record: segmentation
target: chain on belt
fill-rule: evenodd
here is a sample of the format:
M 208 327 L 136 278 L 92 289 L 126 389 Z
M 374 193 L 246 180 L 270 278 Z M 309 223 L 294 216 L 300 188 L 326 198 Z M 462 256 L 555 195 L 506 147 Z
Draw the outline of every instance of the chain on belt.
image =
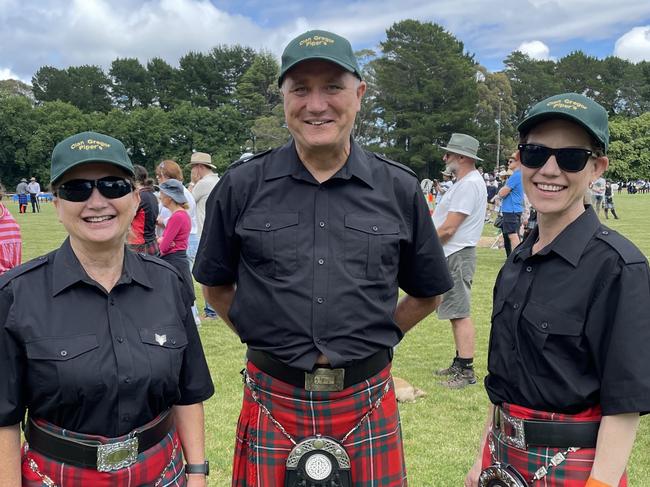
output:
M 37 475 L 43 484 L 44 484 L 48 487 L 58 487 L 56 483 L 48 476 L 42 473 L 39 468 L 37 462 L 32 458 L 28 458 L 28 464 L 33 473 Z M 178 451 L 178 442 L 175 438 L 173 441 L 173 448 L 170 456 L 170 460 L 163 470 L 161 474 L 157 480 L 154 484 L 154 487 L 159 487 L 163 480 L 168 470 L 173 466 L 176 455 Z

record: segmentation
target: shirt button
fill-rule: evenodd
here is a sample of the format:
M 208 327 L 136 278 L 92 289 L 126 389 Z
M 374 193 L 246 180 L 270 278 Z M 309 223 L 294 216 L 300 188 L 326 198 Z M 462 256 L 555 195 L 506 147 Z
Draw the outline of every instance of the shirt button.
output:
M 375 232 L 379 231 L 378 230 L 378 227 L 375 225 L 376 226 L 372 226 L 372 230 Z
M 322 258 L 318 260 L 318 264 L 321 265 L 323 265 L 325 261 L 324 262 L 324 258 L 323 260 Z
M 515 303 L 513 306 L 513 307 L 516 311 L 517 308 L 518 310 L 520 306 L 519 303 Z
M 321 338 L 317 338 L 315 339 L 316 343 L 320 344 L 322 343 L 322 339 Z
M 325 223 L 324 221 L 320 221 L 319 224 L 319 225 L 321 228 L 325 227 Z
M 129 384 L 131 382 L 131 378 L 127 376 L 124 380 L 125 383 Z
M 270 228 L 271 226 L 272 225 L 268 222 L 265 223 L 265 228 Z
M 172 339 L 171 342 L 172 345 L 176 345 L 176 340 L 174 339 Z
M 109 303 L 110 301 L 110 305 L 114 305 L 115 303 L 114 298 L 111 297 Z
M 321 304 L 324 302 L 324 298 L 320 297 L 318 297 L 317 300 L 318 303 Z
M 124 339 L 123 337 L 119 336 L 117 338 L 116 336 L 116 340 L 120 343 L 123 343 Z
M 602 233 L 601 231 L 602 235 L 607 235 L 610 233 L 607 231 L 602 231 Z
M 68 353 L 66 350 L 61 350 L 60 352 L 60 356 L 65 357 L 69 354 Z
M 526 268 L 526 272 L 530 272 L 528 273 L 532 272 L 533 269 L 532 266 L 527 266 Z
M 541 324 L 541 328 L 543 329 L 547 329 L 548 327 L 548 322 L 542 322 Z

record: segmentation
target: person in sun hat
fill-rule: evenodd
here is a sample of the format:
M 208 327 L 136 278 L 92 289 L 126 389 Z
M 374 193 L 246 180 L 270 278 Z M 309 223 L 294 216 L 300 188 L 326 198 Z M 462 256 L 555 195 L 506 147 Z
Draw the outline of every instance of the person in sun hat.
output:
M 548 98 L 534 105 L 518 126 L 520 138 L 518 153 L 525 193 L 537 213 L 537 225 L 524 242 L 514 249 L 499 274 L 495 285 L 485 385 L 491 404 L 478 458 L 464 482 L 467 487 L 491 485 L 495 478 L 507 476 L 532 485 L 561 485 L 567 487 L 627 486 L 626 467 L 641 415 L 650 411 L 650 362 L 645 358 L 650 345 L 650 323 L 646 307 L 650 299 L 650 274 L 646 258 L 627 238 L 601 224 L 593 208 L 583 202 L 588 186 L 608 168 L 607 150 L 609 143 L 608 117 L 605 108 L 583 94 L 565 93 Z
M 196 203 L 197 217 L 197 233 L 200 238 L 205 220 L 205 215 L 207 199 L 219 180 L 218 174 L 214 172 L 217 168 L 212 163 L 212 158 L 209 154 L 201 152 L 194 152 L 190 159 L 191 177 L 193 185 L 191 191 Z M 217 313 L 209 304 L 206 299 L 204 306 L 204 318 L 213 319 L 217 318 Z
M 456 349 L 456 354 L 450 366 L 434 371 L 435 376 L 447 377 L 441 384 L 452 389 L 460 389 L 476 383 L 473 361 L 475 349 L 475 330 L 470 311 L 472 280 L 476 265 L 476 248 L 482 232 L 487 208 L 487 191 L 485 182 L 476 167 L 476 161 L 481 160 L 478 156 L 479 141 L 467 134 L 453 133 L 446 147 L 441 147 L 445 152 L 443 159 L 447 170 L 455 174 L 457 182 L 444 194 L 433 215 L 433 220 L 438 237 L 441 242 L 454 283 L 453 288 L 443 295 L 442 302 L 437 311 L 439 319 L 447 319 L 451 321 Z
M 390 372 L 393 348 L 407 331 L 436 308 L 441 294 L 451 287 L 443 253 L 433 228 L 428 207 L 416 175 L 408 168 L 362 148 L 350 135 L 366 87 L 349 41 L 336 34 L 316 29 L 297 36 L 285 48 L 278 82 L 283 97 L 285 118 L 292 138 L 286 145 L 233 163 L 224 174 L 207 201 L 205 223 L 193 276 L 205 286 L 205 294 L 220 316 L 247 345 L 244 399 L 238 426 L 232 486 L 367 485 L 406 486 L 406 475 L 399 418 Z M 406 293 L 398 300 L 399 287 Z
M 177 271 L 160 259 L 126 250 L 126 234 L 138 207 L 139 195 L 133 188 L 134 168 L 123 144 L 115 138 L 95 132 L 83 132 L 70 136 L 55 146 L 51 160 L 51 184 L 56 212 L 68 235 L 60 248 L 0 275 L 0 479 L 0 486 L 59 486 L 64 487 L 154 485 L 206 486 L 203 402 L 212 395 L 214 389 L 190 309 L 192 298 Z M 25 445 L 20 449 L 20 422 L 24 420 Z

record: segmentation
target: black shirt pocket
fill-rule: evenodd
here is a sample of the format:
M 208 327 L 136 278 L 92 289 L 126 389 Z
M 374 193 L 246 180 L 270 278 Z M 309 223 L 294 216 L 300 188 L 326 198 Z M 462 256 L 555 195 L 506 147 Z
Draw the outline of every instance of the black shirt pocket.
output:
M 531 341 L 535 349 L 542 353 L 547 360 L 552 361 L 565 359 L 572 360 L 582 349 L 582 337 L 584 325 L 584 321 L 546 304 L 529 302 L 523 310 L 522 315 L 526 325 L 522 331 Z
M 28 375 L 29 387 L 42 393 L 51 390 L 53 395 L 59 394 L 63 403 L 69 404 L 77 401 L 81 398 L 92 399 L 98 398 L 108 389 L 97 372 L 98 351 L 99 347 L 96 335 L 91 334 L 66 337 L 52 337 L 42 338 L 25 343 L 27 357 L 29 361 L 29 368 Z
M 375 281 L 389 276 L 390 272 L 396 272 L 399 255 L 399 224 L 380 216 L 347 214 L 344 221 L 345 229 L 345 265 L 347 270 L 353 277 Z
M 151 381 L 154 388 L 158 385 L 165 391 L 178 390 L 179 383 L 183 361 L 183 356 L 188 343 L 187 336 L 184 329 L 179 326 L 170 325 L 139 329 L 140 338 L 145 347 L 149 359 L 151 370 Z
M 251 214 L 244 216 L 242 223 L 242 253 L 247 262 L 258 271 L 269 277 L 280 277 L 292 275 L 297 270 L 297 233 L 299 221 L 299 212 L 280 212 L 278 213 Z

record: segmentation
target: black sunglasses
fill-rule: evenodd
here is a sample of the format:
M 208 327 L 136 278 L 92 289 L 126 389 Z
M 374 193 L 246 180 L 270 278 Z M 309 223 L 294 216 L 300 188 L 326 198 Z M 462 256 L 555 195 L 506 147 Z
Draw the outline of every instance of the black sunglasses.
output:
M 120 198 L 128 194 L 132 191 L 132 184 L 126 179 L 114 176 L 109 176 L 97 180 L 77 179 L 68 181 L 60 185 L 57 191 L 57 196 L 62 199 L 73 202 L 83 202 L 90 198 L 93 188 L 97 188 L 101 195 L 107 198 L 112 199 Z
M 584 169 L 589 158 L 593 156 L 593 151 L 581 148 L 551 148 L 534 144 L 519 144 L 518 148 L 520 152 L 520 160 L 523 165 L 529 168 L 534 169 L 541 168 L 553 154 L 555 157 L 558 165 L 563 171 L 570 172 L 578 172 Z

